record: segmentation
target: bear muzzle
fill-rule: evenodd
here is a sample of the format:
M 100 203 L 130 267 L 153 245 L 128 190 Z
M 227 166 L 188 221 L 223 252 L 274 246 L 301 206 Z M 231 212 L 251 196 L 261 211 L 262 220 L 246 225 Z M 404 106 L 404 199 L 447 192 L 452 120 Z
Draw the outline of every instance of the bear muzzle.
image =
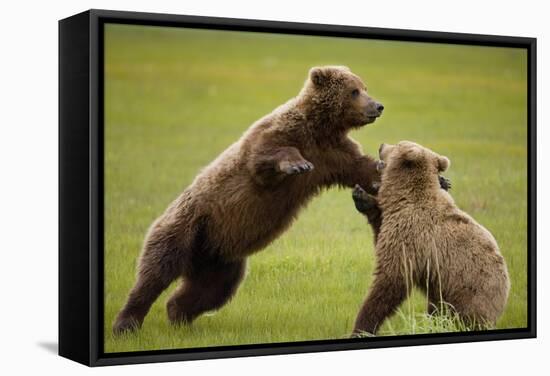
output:
M 368 106 L 366 113 L 366 115 L 370 121 L 374 121 L 374 120 L 382 115 L 384 108 L 382 104 L 378 102 L 374 102 L 372 106 Z

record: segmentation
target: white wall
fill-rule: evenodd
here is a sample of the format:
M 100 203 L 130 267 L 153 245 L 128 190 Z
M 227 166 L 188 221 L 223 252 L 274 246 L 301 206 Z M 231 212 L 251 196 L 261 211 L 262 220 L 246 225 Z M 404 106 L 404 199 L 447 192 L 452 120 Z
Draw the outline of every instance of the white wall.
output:
M 93 373 L 114 374 L 231 374 L 336 374 L 355 373 L 378 375 L 403 373 L 414 374 L 526 374 L 549 368 L 548 292 L 550 288 L 550 272 L 543 270 L 548 264 L 547 250 L 550 245 L 544 231 L 550 223 L 543 214 L 550 209 L 542 188 L 549 184 L 548 169 L 550 148 L 542 149 L 549 139 L 547 108 L 550 104 L 548 93 L 549 40 L 548 13 L 544 8 L 546 1 L 501 1 L 489 2 L 465 0 L 457 1 L 353 1 L 343 0 L 302 2 L 286 0 L 246 2 L 242 0 L 165 1 L 161 0 L 97 1 L 40 2 L 6 1 L 2 5 L 0 92 L 2 96 L 0 134 L 0 213 L 2 241 L 0 251 L 0 372 L 4 375 L 35 372 L 76 375 Z M 260 19 L 490 34 L 538 37 L 538 141 L 539 181 L 539 230 L 538 259 L 539 339 L 483 343 L 342 352 L 118 367 L 92 370 L 52 354 L 57 339 L 57 20 L 89 8 L 99 8 Z

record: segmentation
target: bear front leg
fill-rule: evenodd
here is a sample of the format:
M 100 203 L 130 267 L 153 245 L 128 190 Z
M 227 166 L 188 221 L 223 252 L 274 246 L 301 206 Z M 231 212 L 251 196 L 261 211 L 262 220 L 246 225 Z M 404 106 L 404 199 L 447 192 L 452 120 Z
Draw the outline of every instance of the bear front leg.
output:
M 374 243 L 376 244 L 382 221 L 382 214 L 375 197 L 369 194 L 363 189 L 358 185 L 356 185 L 353 191 L 352 196 L 357 210 L 366 216 L 373 230 L 374 239 Z
M 352 188 L 359 184 L 367 193 L 376 195 L 380 186 L 380 174 L 377 161 L 366 155 L 356 155 L 350 164 L 343 167 L 344 171 L 340 184 Z
M 374 335 L 378 330 L 386 318 L 392 314 L 404 300 L 408 295 L 408 290 L 406 282 L 402 275 L 398 272 L 393 272 L 382 267 L 378 266 L 375 274 L 375 278 L 370 291 L 356 319 L 353 336 L 360 336 L 364 334 L 370 334 Z
M 314 169 L 314 165 L 303 157 L 298 149 L 294 147 L 277 147 L 279 148 L 269 149 L 264 151 L 260 154 L 253 156 L 250 163 L 251 170 L 254 175 L 255 179 L 263 185 L 270 185 L 282 181 L 285 177 L 309 172 Z

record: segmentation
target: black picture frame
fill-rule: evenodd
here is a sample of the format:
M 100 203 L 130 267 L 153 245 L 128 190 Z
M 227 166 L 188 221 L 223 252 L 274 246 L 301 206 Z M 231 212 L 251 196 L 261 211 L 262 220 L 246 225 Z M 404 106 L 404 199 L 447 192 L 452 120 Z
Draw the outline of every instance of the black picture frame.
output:
M 59 21 L 59 355 L 90 366 L 265 355 L 436 344 L 528 338 L 536 336 L 536 38 L 436 32 L 252 20 L 99 10 L 90 10 Z M 110 22 L 129 24 L 200 28 L 207 29 L 328 36 L 439 43 L 525 48 L 528 54 L 528 258 L 528 328 L 495 330 L 479 332 L 410 335 L 361 339 L 357 338 L 287 343 L 246 345 L 172 350 L 143 351 L 127 353 L 104 353 L 103 348 L 103 25 Z

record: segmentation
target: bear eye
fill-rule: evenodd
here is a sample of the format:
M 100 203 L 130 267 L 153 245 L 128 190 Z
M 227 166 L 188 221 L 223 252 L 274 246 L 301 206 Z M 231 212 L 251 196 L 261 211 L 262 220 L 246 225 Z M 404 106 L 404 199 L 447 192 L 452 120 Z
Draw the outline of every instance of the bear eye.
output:
M 359 91 L 358 89 L 354 89 L 351 94 L 353 95 L 351 96 L 355 98 L 359 95 Z

